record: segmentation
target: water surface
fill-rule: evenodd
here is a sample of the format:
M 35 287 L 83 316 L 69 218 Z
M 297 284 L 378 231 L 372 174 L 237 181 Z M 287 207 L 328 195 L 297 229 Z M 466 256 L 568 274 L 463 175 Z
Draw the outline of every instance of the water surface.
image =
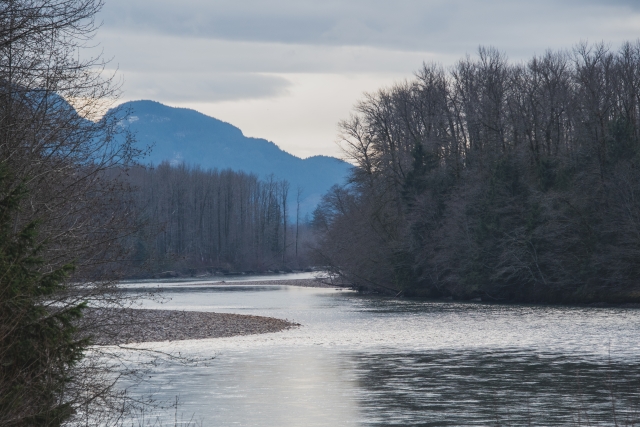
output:
M 477 303 L 434 302 L 359 295 L 349 291 L 288 286 L 183 282 L 179 285 L 163 285 L 165 302 L 145 300 L 144 307 L 262 315 L 288 319 L 301 323 L 303 327 L 273 334 L 149 344 L 144 347 L 204 358 L 216 356 L 211 362 L 197 366 L 176 364 L 162 365 L 145 388 L 168 400 L 180 395 L 180 411 L 194 415 L 206 426 L 369 426 L 400 425 L 424 426 L 449 425 L 562 425 L 588 417 L 591 423 L 610 424 L 630 416 L 639 408 L 640 350 L 638 339 L 639 309 L 493 305 Z

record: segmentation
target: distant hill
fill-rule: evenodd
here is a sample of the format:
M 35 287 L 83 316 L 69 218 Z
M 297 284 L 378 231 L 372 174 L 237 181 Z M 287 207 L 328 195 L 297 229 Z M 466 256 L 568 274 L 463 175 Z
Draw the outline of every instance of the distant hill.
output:
M 263 139 L 246 137 L 241 130 L 230 124 L 190 109 L 170 107 L 154 101 L 132 101 L 121 106 L 132 111 L 125 124 L 135 133 L 138 147 L 143 148 L 153 146 L 151 153 L 143 161 L 149 164 L 159 164 L 165 160 L 175 164 L 183 162 L 192 165 L 199 165 L 204 168 L 230 169 L 252 173 L 263 179 L 271 174 L 280 179 L 286 179 L 290 184 L 290 199 L 295 202 L 296 188 L 304 188 L 301 210 L 303 215 L 309 213 L 314 209 L 321 197 L 332 185 L 344 183 L 351 166 L 342 160 L 326 156 L 316 156 L 305 159 L 301 159 L 282 150 L 272 142 Z

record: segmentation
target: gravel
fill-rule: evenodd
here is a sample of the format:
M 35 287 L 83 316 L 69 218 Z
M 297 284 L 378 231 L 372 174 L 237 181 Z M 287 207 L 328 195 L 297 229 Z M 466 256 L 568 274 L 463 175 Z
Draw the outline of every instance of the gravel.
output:
M 96 345 L 114 345 L 147 342 L 189 340 L 196 339 L 230 337 L 241 335 L 263 334 L 282 331 L 287 329 L 300 327 L 300 324 L 286 320 L 269 317 L 237 314 L 168 310 L 151 310 L 127 308 L 112 308 L 106 309 L 90 308 L 85 311 L 80 327 L 81 333 L 85 336 L 91 336 L 92 343 Z M 300 279 L 296 280 L 279 280 L 218 282 L 230 286 L 285 285 L 318 288 L 328 287 L 336 287 L 316 279 Z M 203 283 L 203 286 L 210 286 L 210 283 Z
M 301 326 L 300 324 L 270 317 L 219 313 L 165 310 L 133 309 L 122 308 L 105 310 L 97 309 L 90 309 L 85 312 L 83 325 L 87 335 L 92 336 L 92 343 L 98 345 L 114 345 L 147 342 L 170 341 L 226 337 L 277 332 L 288 329 Z
M 85 311 L 80 327 L 84 336 L 90 336 L 94 345 L 116 345 L 145 342 L 171 341 L 227 337 L 277 332 L 302 326 L 297 323 L 282 319 L 260 316 L 220 313 L 148 309 L 114 308 L 106 309 L 90 308 Z M 229 286 L 245 286 L 284 285 L 306 287 L 336 287 L 317 279 L 299 279 L 297 280 L 241 281 L 219 282 Z M 212 284 L 203 282 L 203 287 Z

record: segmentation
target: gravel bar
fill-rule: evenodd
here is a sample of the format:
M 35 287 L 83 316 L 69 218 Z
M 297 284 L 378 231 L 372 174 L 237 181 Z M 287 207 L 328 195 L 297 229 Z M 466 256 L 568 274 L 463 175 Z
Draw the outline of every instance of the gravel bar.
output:
M 85 310 L 84 323 L 88 335 L 92 335 L 92 343 L 98 345 L 115 345 L 145 342 L 174 341 L 180 340 L 214 338 L 277 332 L 300 326 L 300 324 L 281 319 L 259 316 L 219 313 L 145 309 L 130 309 L 122 308 L 109 310 L 93 309 Z
M 103 309 L 92 308 L 85 310 L 81 327 L 85 336 L 90 336 L 94 345 L 116 345 L 145 342 L 176 341 L 180 340 L 214 338 L 277 332 L 301 326 L 300 324 L 286 320 L 268 317 L 247 315 L 204 312 L 145 309 L 119 308 Z M 275 285 L 322 288 L 336 288 L 336 286 L 319 279 L 300 279 L 288 280 L 245 281 L 223 281 L 214 283 L 230 286 L 252 286 Z M 212 284 L 203 282 L 203 287 Z

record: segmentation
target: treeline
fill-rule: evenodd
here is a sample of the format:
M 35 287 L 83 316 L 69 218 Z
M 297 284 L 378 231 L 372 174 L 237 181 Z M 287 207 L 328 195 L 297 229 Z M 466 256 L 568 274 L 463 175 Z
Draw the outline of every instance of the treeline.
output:
M 470 299 L 548 302 L 640 301 L 640 42 L 625 44 L 616 52 L 604 45 L 581 44 L 570 51 L 550 52 L 520 64 L 510 63 L 502 52 L 481 47 L 476 58 L 467 57 L 448 69 L 435 64 L 426 65 L 410 80 L 368 95 L 356 106 L 354 114 L 341 124 L 343 150 L 357 167 L 348 186 L 336 187 L 325 196 L 314 216 L 314 225 L 323 237 L 315 251 L 320 261 L 356 285 L 416 295 Z
M 128 172 L 130 184 L 136 188 L 136 204 L 140 217 L 142 231 L 134 238 L 132 259 L 138 268 L 138 274 L 156 274 L 168 271 L 175 271 L 185 274 L 244 271 L 286 270 L 306 265 L 305 243 L 309 238 L 309 227 L 302 223 L 299 216 L 299 195 L 291 193 L 289 183 L 271 177 L 262 181 L 254 175 L 228 170 L 205 170 L 184 165 L 176 166 L 164 163 L 154 168 L 134 168 Z

